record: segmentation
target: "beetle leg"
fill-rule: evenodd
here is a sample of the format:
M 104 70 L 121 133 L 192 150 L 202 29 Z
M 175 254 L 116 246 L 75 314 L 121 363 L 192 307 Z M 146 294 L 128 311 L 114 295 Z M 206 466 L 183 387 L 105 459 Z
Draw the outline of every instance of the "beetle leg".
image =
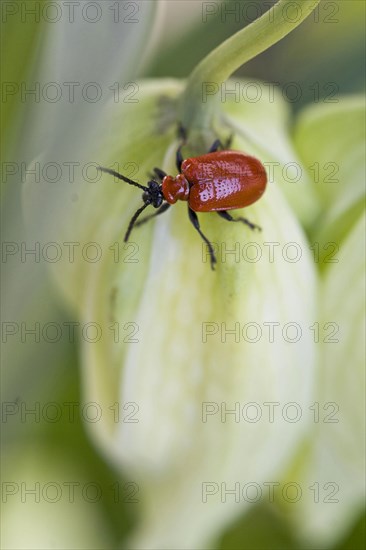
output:
M 154 174 L 154 177 L 157 177 L 161 182 L 167 174 L 162 170 L 158 168 L 155 167 L 153 170 Z
M 200 228 L 200 226 L 198 218 L 196 212 L 195 212 L 189 207 L 188 206 L 188 211 L 190 220 L 194 227 L 198 232 L 207 245 L 209 250 L 210 256 L 211 265 L 211 269 L 214 270 L 215 268 L 214 266 L 217 260 L 216 259 L 214 251 L 212 245 L 202 232 Z
M 225 220 L 233 222 L 237 222 L 239 221 L 246 224 L 249 227 L 253 230 L 257 229 L 257 230 L 261 231 L 261 229 L 259 226 L 252 223 L 248 220 L 245 218 L 240 217 L 238 218 L 233 218 L 227 211 L 223 210 L 224 211 L 217 211 L 218 215 L 225 219 Z
M 186 142 L 187 138 L 187 132 L 184 126 L 179 122 L 177 132 L 178 138 L 182 140 L 184 142 Z
M 232 133 L 227 139 L 224 144 L 224 149 L 228 149 L 227 150 L 231 148 L 231 145 L 233 140 L 234 134 Z
M 134 227 L 136 227 L 140 226 L 156 216 L 157 216 L 165 212 L 171 205 L 169 203 L 165 203 L 153 213 L 138 221 L 134 224 Z
M 218 151 L 219 149 L 223 149 L 224 147 L 220 140 L 221 139 L 216 139 L 211 146 L 208 152 L 211 153 Z
M 181 166 L 183 162 L 183 156 L 181 151 L 183 144 L 181 144 L 178 148 L 176 154 L 176 165 L 179 172 L 180 174 L 181 170 Z
M 219 150 L 219 149 L 226 150 L 230 149 L 233 138 L 233 134 L 231 134 L 224 144 L 219 140 L 221 139 L 216 139 L 211 146 L 209 150 L 209 153 L 215 152 Z

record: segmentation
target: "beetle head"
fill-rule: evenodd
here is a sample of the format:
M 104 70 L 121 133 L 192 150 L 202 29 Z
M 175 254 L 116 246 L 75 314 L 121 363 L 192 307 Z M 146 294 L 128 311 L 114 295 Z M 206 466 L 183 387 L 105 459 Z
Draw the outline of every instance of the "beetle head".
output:
M 161 188 L 160 184 L 153 180 L 148 181 L 148 187 L 144 191 L 142 195 L 142 199 L 145 204 L 147 203 L 150 204 L 156 208 L 158 208 L 162 205 L 164 198 Z

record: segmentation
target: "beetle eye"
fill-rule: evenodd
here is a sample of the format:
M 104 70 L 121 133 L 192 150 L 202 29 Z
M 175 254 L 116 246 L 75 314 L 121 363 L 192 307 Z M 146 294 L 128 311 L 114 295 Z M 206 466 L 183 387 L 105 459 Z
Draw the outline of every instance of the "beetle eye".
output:
M 142 200 L 145 202 L 150 199 L 150 193 L 148 191 L 144 191 L 142 195 Z

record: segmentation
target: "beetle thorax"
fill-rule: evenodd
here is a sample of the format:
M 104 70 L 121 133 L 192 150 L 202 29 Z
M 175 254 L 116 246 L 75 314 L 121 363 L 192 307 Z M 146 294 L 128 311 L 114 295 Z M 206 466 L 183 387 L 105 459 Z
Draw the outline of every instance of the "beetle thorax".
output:
M 189 184 L 187 180 L 183 174 L 180 174 L 175 177 L 171 176 L 165 176 L 162 182 L 162 190 L 164 197 L 168 203 L 173 204 L 180 200 L 187 201 L 189 197 Z

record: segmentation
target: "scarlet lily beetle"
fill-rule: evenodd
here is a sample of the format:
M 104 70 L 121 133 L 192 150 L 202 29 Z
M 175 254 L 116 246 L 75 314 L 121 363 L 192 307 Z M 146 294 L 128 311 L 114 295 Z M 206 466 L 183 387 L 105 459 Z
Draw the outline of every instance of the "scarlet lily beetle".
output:
M 201 156 L 184 159 L 181 151 L 183 144 L 178 148 L 176 155 L 176 164 L 179 174 L 175 177 L 168 175 L 161 169 L 155 167 L 153 177 L 145 187 L 109 168 L 99 167 L 101 171 L 107 173 L 143 190 L 142 199 L 144 204 L 136 212 L 130 221 L 124 239 L 124 243 L 128 241 L 132 229 L 163 213 L 173 204 L 180 200 L 188 202 L 188 214 L 191 222 L 207 245 L 210 253 L 211 267 L 214 271 L 216 259 L 212 245 L 200 229 L 197 212 L 216 212 L 227 221 L 244 223 L 252 229 L 261 229 L 244 218 L 233 218 L 227 211 L 242 208 L 257 201 L 265 191 L 267 180 L 265 169 L 261 162 L 255 158 L 238 151 L 226 150 L 218 151 L 223 147 L 220 141 L 216 139 L 208 153 Z M 153 206 L 157 211 L 136 222 L 141 213 L 149 205 Z

